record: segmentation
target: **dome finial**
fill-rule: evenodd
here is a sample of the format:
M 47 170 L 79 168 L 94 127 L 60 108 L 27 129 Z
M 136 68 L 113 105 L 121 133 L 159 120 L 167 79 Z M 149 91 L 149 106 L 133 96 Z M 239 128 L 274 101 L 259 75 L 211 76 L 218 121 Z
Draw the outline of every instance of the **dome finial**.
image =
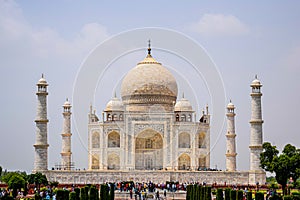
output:
M 148 43 L 148 55 L 151 56 L 151 40 L 149 38 Z
M 68 98 L 66 98 L 67 103 L 68 102 Z
M 114 91 L 114 98 L 117 98 L 116 91 Z
M 184 91 L 182 94 L 182 98 L 184 98 Z
M 44 74 L 42 72 L 42 78 L 44 78 Z
M 257 79 L 257 73 L 255 76 L 255 79 Z

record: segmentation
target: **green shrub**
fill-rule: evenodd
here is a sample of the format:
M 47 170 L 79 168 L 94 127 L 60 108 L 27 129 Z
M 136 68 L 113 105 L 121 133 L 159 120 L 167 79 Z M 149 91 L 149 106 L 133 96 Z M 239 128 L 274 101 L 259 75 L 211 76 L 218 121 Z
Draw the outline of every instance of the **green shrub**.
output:
M 8 195 L 8 196 L 1 197 L 0 199 L 3 200 L 14 200 L 14 198 L 13 197 Z
M 186 190 L 187 191 L 186 194 L 186 200 L 193 200 L 191 199 L 192 189 L 192 185 L 187 185 Z
M 269 200 L 282 200 L 282 196 L 281 198 L 280 196 L 276 194 L 276 195 L 270 197 Z
M 111 183 L 110 186 L 110 193 L 109 194 L 110 200 L 114 200 L 114 195 L 115 197 L 114 191 L 115 193 L 115 187 L 114 183 Z M 96 198 L 96 200 L 97 200 L 97 199 Z
M 69 198 L 69 190 L 67 190 L 59 189 L 58 191 L 57 189 L 56 200 L 68 200 Z
M 88 196 L 87 198 L 85 191 L 85 188 L 81 188 L 80 191 L 80 200 L 88 200 Z
M 106 184 L 102 184 L 100 187 L 100 199 L 103 200 L 109 200 L 109 195 L 108 186 Z
M 224 200 L 223 191 L 223 189 L 222 188 L 218 188 L 217 191 L 216 196 L 216 200 Z
M 243 200 L 243 191 L 242 190 L 238 190 L 237 193 L 237 200 Z
M 230 188 L 226 188 L 225 191 L 225 200 L 230 200 L 230 193 L 231 189 Z
M 237 196 L 237 191 L 235 190 L 231 190 L 230 193 L 230 200 L 236 200 Z
M 58 191 L 57 189 L 56 200 L 65 200 L 64 196 L 65 194 L 64 190 L 60 189 Z
M 34 196 L 34 199 L 37 200 L 41 200 L 41 199 L 40 195 L 36 193 Z
M 206 188 L 205 199 L 206 200 L 211 200 L 212 199 L 211 195 L 212 197 L 211 192 L 211 187 L 210 186 L 206 186 L 208 187 L 204 187 Z
M 76 192 L 74 191 L 72 192 L 70 192 L 69 195 L 69 200 L 76 200 Z
M 264 194 L 262 192 L 259 192 L 255 193 L 255 200 L 264 200 Z
M 252 192 L 250 191 L 249 190 L 246 194 L 246 199 L 248 200 L 252 200 Z
M 200 200 L 205 200 L 206 188 L 206 187 L 201 186 L 200 189 Z
M 285 195 L 283 198 L 283 200 L 293 200 L 292 196 L 290 195 Z
M 99 196 L 97 190 L 95 186 L 92 186 L 90 189 L 90 191 L 89 200 L 99 200 Z
M 80 188 L 75 188 L 74 191 L 76 194 L 76 200 L 80 200 Z

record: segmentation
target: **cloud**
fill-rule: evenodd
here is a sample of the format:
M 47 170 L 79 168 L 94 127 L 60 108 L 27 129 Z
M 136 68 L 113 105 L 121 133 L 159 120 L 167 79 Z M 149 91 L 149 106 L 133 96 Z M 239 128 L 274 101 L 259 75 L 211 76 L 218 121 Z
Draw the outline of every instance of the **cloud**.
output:
M 71 59 L 78 56 L 82 58 L 84 56 L 96 45 L 108 37 L 107 29 L 102 25 L 94 22 L 85 24 L 78 32 L 73 38 L 69 39 L 64 38 L 55 30 L 49 27 L 35 28 L 27 21 L 18 5 L 14 1 L 8 0 L 0 0 L 0 44 L 1 42 L 0 52 L 10 50 L 14 51 L 17 49 L 26 49 L 26 54 L 37 57 L 43 58 L 48 58 L 57 56 L 61 58 L 65 57 L 65 59 Z
M 248 33 L 249 33 L 249 29 L 246 24 L 245 24 L 236 17 L 232 15 L 214 14 L 204 14 L 200 19 L 199 21 L 190 25 L 190 29 L 195 32 L 199 33 L 206 36 L 233 36 L 244 35 Z

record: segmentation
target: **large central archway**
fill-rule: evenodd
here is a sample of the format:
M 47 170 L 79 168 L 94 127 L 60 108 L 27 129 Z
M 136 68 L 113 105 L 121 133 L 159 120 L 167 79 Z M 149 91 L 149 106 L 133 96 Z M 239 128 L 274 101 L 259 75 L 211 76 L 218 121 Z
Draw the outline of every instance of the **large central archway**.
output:
M 140 170 L 151 170 L 155 169 L 155 170 L 164 168 L 163 167 L 163 140 L 160 134 L 160 133 L 157 132 L 151 129 L 146 129 L 138 134 L 135 141 L 135 169 Z

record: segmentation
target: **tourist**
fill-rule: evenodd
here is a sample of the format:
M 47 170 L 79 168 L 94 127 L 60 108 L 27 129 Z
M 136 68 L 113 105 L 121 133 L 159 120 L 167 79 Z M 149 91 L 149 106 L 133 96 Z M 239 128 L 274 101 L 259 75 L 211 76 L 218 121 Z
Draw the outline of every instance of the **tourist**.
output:
M 130 199 L 132 199 L 133 195 L 132 189 L 130 189 Z
M 156 194 L 156 199 L 160 200 L 159 199 L 159 191 L 157 191 Z

